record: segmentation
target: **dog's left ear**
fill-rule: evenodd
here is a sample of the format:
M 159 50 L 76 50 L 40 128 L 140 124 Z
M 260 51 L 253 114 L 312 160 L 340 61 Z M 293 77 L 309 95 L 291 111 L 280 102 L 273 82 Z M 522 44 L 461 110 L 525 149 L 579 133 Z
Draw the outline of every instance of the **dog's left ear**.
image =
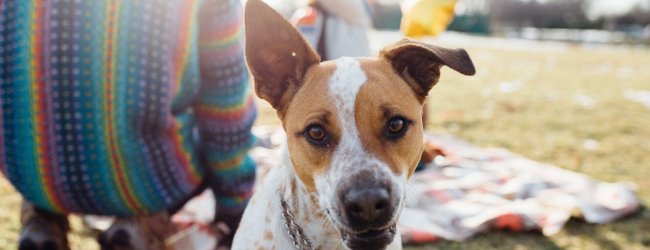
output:
M 381 50 L 380 56 L 390 61 L 395 70 L 410 86 L 422 101 L 423 101 L 430 89 L 438 82 L 440 75 L 440 68 L 444 65 L 448 66 L 454 70 L 465 75 L 475 75 L 475 67 L 466 51 L 462 49 L 449 49 L 427 44 L 411 39 L 405 38 L 398 42 Z
M 302 85 L 304 77 L 308 68 L 319 63 L 321 59 L 318 55 L 291 24 L 269 6 L 260 0 L 248 0 L 245 9 L 246 60 L 254 79 L 256 92 L 259 97 L 267 101 L 282 115 L 284 110 L 294 95 Z

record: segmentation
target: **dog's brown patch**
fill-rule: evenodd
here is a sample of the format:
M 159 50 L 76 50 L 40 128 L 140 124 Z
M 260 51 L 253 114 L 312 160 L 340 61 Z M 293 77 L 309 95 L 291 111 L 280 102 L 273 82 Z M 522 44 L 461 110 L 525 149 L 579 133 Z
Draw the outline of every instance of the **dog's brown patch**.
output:
M 267 230 L 267 231 L 264 232 L 263 237 L 264 240 L 268 240 L 269 241 L 273 239 L 273 234 L 272 232 Z
M 412 174 L 422 153 L 422 106 L 411 87 L 395 73 L 389 61 L 383 59 L 361 60 L 361 67 L 367 78 L 366 84 L 358 91 L 355 107 L 355 117 L 361 140 L 365 149 L 372 154 L 389 165 L 394 174 L 400 175 L 405 172 Z M 386 127 L 390 119 L 395 117 L 402 117 L 410 121 L 410 125 L 402 138 L 395 140 L 388 139 L 386 135 Z
M 331 154 L 337 144 L 336 139 L 340 134 L 337 117 L 335 115 L 335 108 L 328 93 L 328 83 L 336 68 L 333 63 L 328 62 L 311 67 L 307 72 L 304 81 L 303 87 L 295 94 L 294 98 L 287 108 L 283 125 L 288 137 L 287 139 L 289 149 L 292 153 L 291 160 L 297 175 L 310 192 L 315 191 L 314 181 L 314 177 L 324 172 L 331 161 Z M 304 137 L 303 133 L 311 124 L 318 124 L 324 127 L 332 140 L 329 146 L 325 147 L 319 147 L 312 144 Z

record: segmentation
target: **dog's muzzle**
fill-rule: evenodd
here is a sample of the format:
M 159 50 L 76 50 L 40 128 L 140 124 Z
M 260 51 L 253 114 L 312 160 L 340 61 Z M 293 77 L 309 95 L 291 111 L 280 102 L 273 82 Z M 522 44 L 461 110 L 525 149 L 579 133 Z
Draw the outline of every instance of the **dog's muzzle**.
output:
M 341 193 L 340 203 L 343 207 L 343 211 L 349 225 L 353 230 L 361 232 L 373 229 L 386 227 L 387 223 L 392 219 L 395 208 L 394 204 L 391 202 L 392 198 L 390 186 L 380 184 L 368 185 L 364 186 L 362 184 L 355 187 L 349 188 Z
M 396 232 L 395 216 L 400 198 L 395 196 L 400 195 L 394 191 L 389 180 L 367 180 L 370 178 L 353 178 L 359 180 L 363 180 L 347 185 L 341 185 L 337 190 L 339 202 L 338 214 L 347 229 L 340 229 L 342 237 L 346 245 L 351 249 L 382 249 L 392 242 Z
M 347 247 L 353 250 L 370 249 L 385 249 L 393 240 L 396 233 L 396 224 L 394 223 L 387 227 L 388 228 L 374 230 L 370 230 L 363 233 L 352 233 L 345 231 L 341 231 L 342 238 Z

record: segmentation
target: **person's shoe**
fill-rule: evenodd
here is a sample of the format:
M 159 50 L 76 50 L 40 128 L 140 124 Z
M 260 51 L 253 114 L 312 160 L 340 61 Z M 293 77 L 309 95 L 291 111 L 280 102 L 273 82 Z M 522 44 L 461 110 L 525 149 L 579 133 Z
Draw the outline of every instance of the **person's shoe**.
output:
M 21 210 L 21 220 L 22 226 L 18 242 L 18 250 L 68 250 L 67 232 L 69 231 L 69 226 L 67 216 L 52 213 L 36 208 L 28 202 L 23 202 Z

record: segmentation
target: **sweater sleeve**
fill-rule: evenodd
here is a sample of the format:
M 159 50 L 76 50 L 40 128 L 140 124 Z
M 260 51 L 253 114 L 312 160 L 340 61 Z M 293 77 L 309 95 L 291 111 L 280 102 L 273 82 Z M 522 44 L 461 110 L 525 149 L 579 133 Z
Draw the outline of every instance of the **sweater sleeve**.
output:
M 218 213 L 235 214 L 242 212 L 252 192 L 255 176 L 256 165 L 247 154 L 256 139 L 250 131 L 256 116 L 256 110 L 248 78 L 248 73 L 243 56 L 243 12 L 240 0 L 204 0 L 199 7 L 199 60 L 201 72 L 201 86 L 197 101 L 193 107 L 199 130 L 200 145 L 207 167 L 215 179 L 211 181 L 217 199 Z

